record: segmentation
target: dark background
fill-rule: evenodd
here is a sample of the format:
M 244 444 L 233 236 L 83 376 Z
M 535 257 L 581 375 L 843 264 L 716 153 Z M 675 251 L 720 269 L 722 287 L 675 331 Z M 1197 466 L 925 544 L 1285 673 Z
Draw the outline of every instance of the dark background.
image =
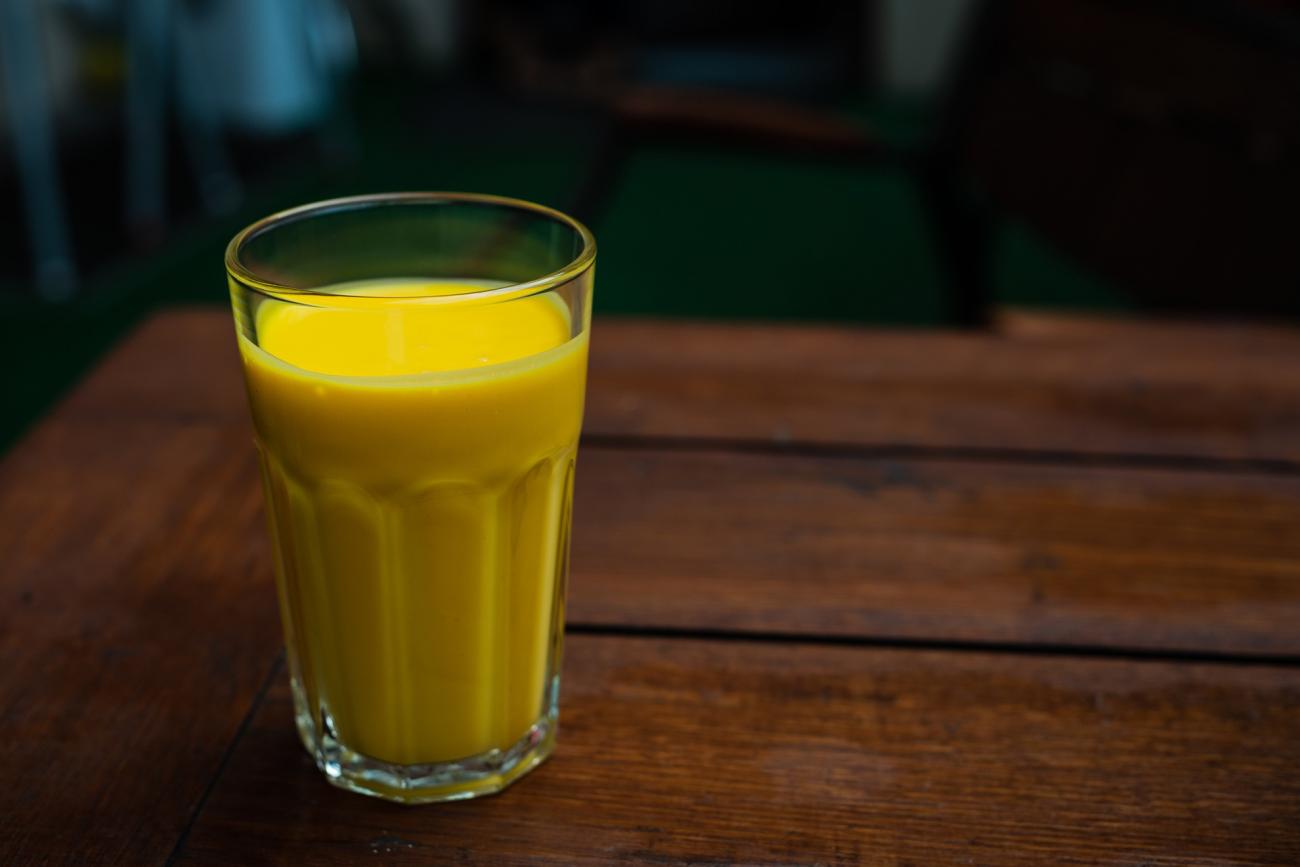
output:
M 985 328 L 1006 305 L 1201 317 L 1294 319 L 1300 311 L 1297 199 L 1300 188 L 1300 12 L 1286 0 L 862 0 L 858 2 L 424 2 L 417 0 L 52 0 L 1 6 L 0 249 L 0 355 L 4 380 L 0 444 L 7 444 L 126 329 L 160 304 L 227 303 L 221 252 L 237 228 L 275 209 L 336 195 L 402 189 L 472 190 L 532 199 L 588 220 L 600 243 L 597 313 L 837 321 L 924 327 Z

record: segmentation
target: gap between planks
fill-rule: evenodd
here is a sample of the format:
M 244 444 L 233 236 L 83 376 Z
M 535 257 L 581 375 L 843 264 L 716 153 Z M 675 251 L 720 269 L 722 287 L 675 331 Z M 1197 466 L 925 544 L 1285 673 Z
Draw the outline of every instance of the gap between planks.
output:
M 165 862 L 166 867 L 171 867 L 181 855 L 189 838 L 209 799 L 222 777 L 232 757 L 238 748 L 276 679 L 284 668 L 285 652 L 282 647 L 275 655 L 269 668 L 240 723 L 223 752 L 213 773 L 190 814 Z
M 583 433 L 579 446 L 612 451 L 633 450 L 699 453 L 732 453 L 859 460 L 909 460 L 939 462 L 974 462 L 1107 469 L 1140 469 L 1300 477 L 1300 461 L 1266 458 L 1230 458 L 1191 455 L 1025 449 L 973 446 L 969 447 L 896 444 L 872 445 L 794 440 L 786 441 L 755 439 L 627 434 Z

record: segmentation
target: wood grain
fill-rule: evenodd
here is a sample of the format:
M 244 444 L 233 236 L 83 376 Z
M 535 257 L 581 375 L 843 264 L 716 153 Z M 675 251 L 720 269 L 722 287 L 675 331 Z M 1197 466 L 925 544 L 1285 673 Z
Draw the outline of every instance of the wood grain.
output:
M 1300 461 L 1300 329 L 1233 325 L 1197 326 L 1089 321 L 1086 327 L 1068 327 L 1057 317 L 1055 329 L 1040 325 L 985 335 L 812 326 L 762 326 L 604 319 L 594 325 L 585 433 L 598 437 L 639 436 L 942 449 L 988 449 Z M 84 416 L 117 415 L 243 418 L 246 411 L 228 312 L 195 309 L 159 314 L 104 362 L 66 407 Z
M 598 322 L 594 328 L 587 433 L 761 440 L 770 442 L 997 449 L 1295 460 L 1300 457 L 1300 330 L 1222 326 L 1203 329 L 1196 340 L 1157 325 L 1113 331 L 1104 329 L 1048 340 L 1000 334 L 953 334 L 804 326 L 794 328 L 632 320 Z
M 163 311 L 145 320 L 104 357 L 57 410 L 63 416 L 84 419 L 115 418 L 170 420 L 247 422 L 248 411 L 232 316 L 228 310 L 205 307 L 186 307 Z
M 257 481 L 246 431 L 199 425 L 104 420 L 95 426 L 56 419 L 43 423 L 0 466 L 0 547 L 5 559 L 0 585 L 0 864 L 151 864 L 168 856 L 271 666 L 279 640 Z
M 1300 853 L 1300 672 L 1292 670 L 752 643 L 669 641 L 571 636 L 567 650 L 560 749 L 549 764 L 496 799 L 410 809 L 331 789 L 306 757 L 293 732 L 287 687 L 280 681 L 249 729 L 194 827 L 179 862 L 194 865 L 318 864 L 529 863 L 1124 864 L 1291 864 Z
M 587 447 L 581 453 L 577 474 L 570 622 L 945 640 L 1094 645 L 1108 647 L 1298 655 L 1300 647 L 1300 478 L 1250 474 L 926 460 L 905 461 Z

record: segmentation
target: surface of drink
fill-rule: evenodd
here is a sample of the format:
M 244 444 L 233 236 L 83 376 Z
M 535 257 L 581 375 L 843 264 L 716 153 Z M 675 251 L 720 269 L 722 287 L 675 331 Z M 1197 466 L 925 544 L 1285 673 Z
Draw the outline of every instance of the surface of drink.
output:
M 574 460 L 581 421 L 587 350 L 587 330 L 571 327 L 569 308 L 549 293 L 495 303 L 481 297 L 483 286 L 463 281 L 389 281 L 336 287 L 316 292 L 317 304 L 267 299 L 254 314 L 255 341 L 241 332 L 240 345 L 261 458 L 277 562 L 277 578 L 300 732 L 314 753 L 325 737 L 366 758 L 397 765 L 450 762 L 512 747 L 552 711 L 558 671 Z

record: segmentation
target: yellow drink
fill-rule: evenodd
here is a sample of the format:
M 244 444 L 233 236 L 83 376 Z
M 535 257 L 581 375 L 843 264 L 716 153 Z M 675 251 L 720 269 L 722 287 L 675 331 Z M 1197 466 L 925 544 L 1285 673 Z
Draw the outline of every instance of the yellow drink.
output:
M 398 765 L 447 762 L 513 746 L 545 712 L 560 631 L 573 467 L 581 420 L 587 350 L 587 330 L 572 328 L 569 309 L 551 294 L 494 303 L 393 302 L 393 296 L 438 296 L 464 291 L 464 285 L 389 283 L 330 296 L 328 308 L 265 299 L 255 311 L 256 343 L 241 333 L 240 345 L 261 456 L 277 560 L 277 583 L 305 740 L 321 729 L 363 756 Z

